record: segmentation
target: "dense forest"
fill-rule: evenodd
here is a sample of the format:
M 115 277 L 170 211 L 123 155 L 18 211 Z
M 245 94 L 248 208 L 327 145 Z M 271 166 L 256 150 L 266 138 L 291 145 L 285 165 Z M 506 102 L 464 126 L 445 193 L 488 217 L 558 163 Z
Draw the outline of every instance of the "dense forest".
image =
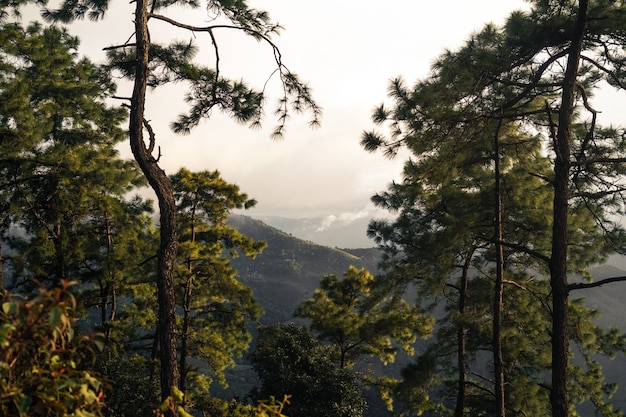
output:
M 186 135 L 213 112 L 224 112 L 236 122 L 257 126 L 266 115 L 268 92 L 222 75 L 216 30 L 226 28 L 270 46 L 281 93 L 270 112 L 277 122 L 272 137 L 282 137 L 290 115 L 304 112 L 317 127 L 322 113 L 307 84 L 289 70 L 273 40 L 281 29 L 266 12 L 249 7 L 247 0 L 167 1 L 133 0 L 134 20 L 126 43 L 105 46 L 108 60 L 100 65 L 77 55 L 79 40 L 63 25 L 88 18 L 97 30 L 107 30 L 99 21 L 110 7 L 107 0 L 63 0 L 58 2 L 15 0 L 2 2 L 0 12 L 0 221 L 2 305 L 0 312 L 0 414 L 8 416 L 217 416 L 361 417 L 378 401 L 393 416 L 624 416 L 612 401 L 618 386 L 606 380 L 601 363 L 626 352 L 626 337 L 619 329 L 599 326 L 595 309 L 585 306 L 583 293 L 596 286 L 626 286 L 624 275 L 595 277 L 590 268 L 626 251 L 626 230 L 621 222 L 625 210 L 626 134 L 622 126 L 604 125 L 593 95 L 600 89 L 626 90 L 626 2 L 611 0 L 531 0 L 527 11 L 513 11 L 502 26 L 490 24 L 470 35 L 460 49 L 441 52 L 428 76 L 411 84 L 400 78 L 390 81 L 388 99 L 372 112 L 373 130 L 365 126 L 361 141 L 364 151 L 407 156 L 402 177 L 371 199 L 394 217 L 371 221 L 368 231 L 381 257 L 375 268 L 349 266 L 339 273 L 319 270 L 318 287 L 287 313 L 290 319 L 264 323 L 261 305 L 233 265 L 238 258 L 259 258 L 268 244 L 242 233 L 229 218 L 232 211 L 252 208 L 257 202 L 221 176 L 219 170 L 165 172 L 160 165 L 159 137 L 147 113 L 147 91 L 176 83 L 186 88 L 186 112 L 172 116 L 171 130 Z M 254 370 L 259 382 L 240 398 L 218 395 L 229 371 L 241 365 Z M 155 21 L 187 31 L 191 40 L 156 43 L 148 30 Z M 42 8 L 40 23 L 22 22 L 19 11 L 26 6 Z M 299 273 L 303 265 L 285 249 L 275 258 Z M 210 15 L 206 27 L 184 22 L 185 11 Z M 195 59 L 200 48 L 208 48 L 216 59 L 209 67 Z M 134 159 L 121 159 L 118 148 L 128 142 Z M 155 202 L 141 196 L 147 186 L 155 193 Z M 131 92 L 118 93 L 118 80 L 124 80 Z M 401 370 L 389 366 L 404 357 Z

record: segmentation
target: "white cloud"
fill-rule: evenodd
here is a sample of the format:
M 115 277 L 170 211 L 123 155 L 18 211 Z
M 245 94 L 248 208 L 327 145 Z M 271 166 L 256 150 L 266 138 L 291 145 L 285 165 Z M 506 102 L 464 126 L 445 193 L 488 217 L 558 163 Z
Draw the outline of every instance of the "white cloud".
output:
M 337 218 L 336 216 L 331 214 L 323 219 L 321 224 L 316 230 L 316 232 L 321 232 L 327 230 L 336 222 Z
M 373 219 L 378 210 L 372 206 L 373 207 L 367 207 L 357 211 L 349 211 L 341 212 L 339 215 L 331 214 L 321 219 L 321 222 L 319 226 L 316 230 L 316 232 L 322 232 L 334 228 L 339 228 L 348 226 L 356 222 Z

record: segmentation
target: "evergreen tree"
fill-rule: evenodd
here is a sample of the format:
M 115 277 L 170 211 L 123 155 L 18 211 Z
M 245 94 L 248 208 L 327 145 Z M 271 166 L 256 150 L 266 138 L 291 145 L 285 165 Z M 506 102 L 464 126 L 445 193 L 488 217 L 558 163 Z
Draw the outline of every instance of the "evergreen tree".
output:
M 123 75 L 133 80 L 133 91 L 129 98 L 130 115 L 129 122 L 130 144 L 133 155 L 157 196 L 160 220 L 160 240 L 157 271 L 159 334 L 162 398 L 166 399 L 172 388 L 179 385 L 175 329 L 175 297 L 174 270 L 178 248 L 175 199 L 168 177 L 158 164 L 158 158 L 153 155 L 156 148 L 156 135 L 145 114 L 146 92 L 148 86 L 153 88 L 172 82 L 186 82 L 190 90 L 185 100 L 191 105 L 189 112 L 180 116 L 172 125 L 174 130 L 186 134 L 204 118 L 209 117 L 213 109 L 220 109 L 240 122 L 258 125 L 262 116 L 265 98 L 263 91 L 256 90 L 241 82 L 228 80 L 220 75 L 218 50 L 214 69 L 194 64 L 193 59 L 197 49 L 192 42 L 175 42 L 169 45 L 160 45 L 152 42 L 149 33 L 149 22 L 160 21 L 195 34 L 207 33 L 206 41 L 217 48 L 213 32 L 222 29 L 234 29 L 267 43 L 273 48 L 279 78 L 284 93 L 276 108 L 279 122 L 273 136 L 281 138 L 289 112 L 312 111 L 312 124 L 317 124 L 320 110 L 312 100 L 307 86 L 285 67 L 279 52 L 271 38 L 281 27 L 271 22 L 267 13 L 251 8 L 246 1 L 168 2 L 139 0 L 135 3 L 133 36 L 126 43 L 109 48 L 111 65 Z M 45 10 L 44 16 L 50 20 L 66 22 L 87 17 L 95 21 L 106 13 L 109 2 L 79 2 L 63 1 L 57 10 Z M 179 7 L 204 10 L 211 16 L 216 15 L 224 18 L 227 24 L 217 23 L 199 27 L 189 25 L 166 15 Z
M 310 320 L 309 329 L 322 343 L 326 343 L 336 365 L 341 369 L 358 369 L 357 373 L 364 384 L 377 390 L 389 409 L 393 408 L 390 389 L 397 384 L 396 378 L 385 376 L 374 376 L 371 369 L 362 365 L 368 358 L 377 358 L 384 366 L 394 361 L 398 352 L 403 351 L 409 355 L 414 355 L 414 345 L 418 335 L 425 339 L 432 331 L 432 317 L 423 314 L 419 307 L 411 306 L 397 293 L 389 297 L 385 292 L 378 291 L 374 277 L 365 269 L 360 270 L 351 266 L 340 279 L 334 275 L 326 275 L 321 281 L 313 296 L 300 304 L 295 312 L 295 316 Z
M 567 280 L 567 273 L 578 272 L 587 277 L 586 266 L 602 261 L 611 252 L 623 250 L 623 229 L 611 220 L 613 215 L 623 213 L 623 197 L 619 179 L 623 170 L 623 146 L 618 128 L 604 129 L 596 126 L 597 113 L 589 103 L 592 91 L 603 79 L 620 88 L 621 53 L 612 46 L 620 43 L 620 24 L 607 16 L 623 16 L 624 10 L 618 2 L 534 2 L 531 12 L 514 12 L 502 29 L 489 25 L 475 35 L 458 51 L 445 53 L 435 64 L 430 78 L 409 89 L 397 80 L 390 89 L 395 106 L 390 109 L 382 107 L 374 113 L 374 122 L 390 122 L 392 137 L 388 140 L 376 133 L 367 133 L 362 141 L 368 151 L 383 147 L 391 154 L 405 144 L 415 156 L 406 165 L 403 185 L 392 184 L 391 191 L 376 198 L 382 206 L 401 211 L 398 219 L 392 226 L 373 222 L 372 235 L 378 237 L 391 259 L 399 259 L 402 265 L 432 276 L 427 256 L 413 258 L 413 265 L 425 265 L 425 270 L 411 266 L 407 253 L 426 254 L 433 248 L 419 243 L 421 234 L 442 233 L 450 213 L 446 178 L 466 177 L 474 179 L 471 188 L 452 182 L 453 191 L 466 193 L 461 203 L 468 211 L 480 206 L 468 194 L 476 195 L 495 178 L 493 172 L 481 180 L 473 175 L 493 154 L 492 147 L 480 146 L 496 134 L 498 125 L 527 134 L 538 144 L 530 155 L 545 162 L 527 164 L 515 179 L 506 180 L 507 169 L 503 160 L 502 192 L 503 238 L 504 259 L 514 271 L 534 268 L 539 274 L 550 274 L 552 378 L 551 391 L 553 416 L 563 416 L 570 412 L 567 385 L 574 383 L 568 376 L 568 338 L 575 336 L 566 328 L 582 319 L 568 315 L 568 293 L 573 287 Z M 511 190 L 523 189 L 526 181 L 539 182 L 542 192 L 525 191 L 547 203 L 534 210 L 506 202 Z M 430 192 L 444 209 L 440 217 L 419 227 L 415 218 L 429 217 L 428 200 L 421 200 L 422 192 Z M 482 242 L 499 243 L 492 230 L 491 237 L 485 231 L 476 235 Z M 575 116 L 575 104 L 592 118 L 588 123 Z M 491 265 L 495 265 L 493 256 L 482 250 L 476 253 Z M 449 230 L 453 236 L 467 236 L 468 232 L 458 229 Z M 509 154 L 514 167 L 523 153 Z M 587 368 L 586 377 L 593 379 L 595 365 Z M 458 160 L 458 155 L 473 153 L 473 159 Z M 484 227 L 492 223 L 491 218 L 475 223 Z M 443 262 L 443 265 L 463 265 L 463 262 Z M 547 241 L 545 229 L 554 231 Z M 610 414 L 609 407 L 601 406 L 602 412 Z M 551 148 L 555 156 L 543 153 Z M 472 222 L 463 221 L 472 230 Z M 494 201 L 484 197 L 480 201 Z
M 399 298 L 386 299 L 380 297 L 371 289 L 374 278 L 367 270 L 350 267 L 344 274 L 343 278 L 339 279 L 334 275 L 326 275 L 320 283 L 320 288 L 316 290 L 312 298 L 305 300 L 297 309 L 294 315 L 311 320 L 310 329 L 321 341 L 329 342 L 334 359 L 340 368 L 351 368 L 363 356 L 376 357 L 386 364 L 394 361 L 397 351 L 401 349 L 410 354 L 414 353 L 412 346 L 416 340 L 416 333 L 425 338 L 431 330 L 432 323 L 430 318 L 420 316 L 419 311 L 410 307 L 405 301 Z
M 80 327 L 103 333 L 104 350 L 98 353 L 95 369 L 115 381 L 114 386 L 104 388 L 113 405 L 124 384 L 116 365 L 126 363 L 138 343 L 134 338 L 137 329 L 127 327 L 133 299 L 141 300 L 141 281 L 147 282 L 145 268 L 154 249 L 154 232 L 151 202 L 127 195 L 147 183 L 133 162 L 121 160 L 115 147 L 125 137 L 120 125 L 126 115 L 126 110 L 105 105 L 104 100 L 115 92 L 107 73 L 86 59 L 77 59 L 78 40 L 62 29 L 32 25 L 25 29 L 16 24 L 4 24 L 0 30 L 2 41 L 2 77 L 0 110 L 3 152 L 0 168 L 5 176 L 1 194 L 5 202 L 3 238 L 13 251 L 7 258 L 11 275 L 11 286 L 21 291 L 38 290 L 37 281 L 48 286 L 60 286 L 65 276 L 80 283 L 70 288 L 77 300 L 70 318 L 84 317 Z M 143 410 L 151 413 L 158 403 L 144 401 Z M 106 413 L 112 416 L 110 407 L 106 407 Z
M 284 412 L 287 416 L 302 417 L 332 416 L 345 417 L 361 417 L 365 408 L 365 402 L 359 391 L 356 374 L 350 369 L 339 369 L 334 365 L 327 349 L 303 327 L 292 323 L 260 328 L 260 333 L 257 347 L 251 355 L 251 359 L 262 383 L 260 389 L 253 393 L 254 399 L 272 398 L 281 398 L 285 395 L 290 395 L 290 404 L 284 407 Z
M 18 252 L 11 260 L 14 285 L 27 285 L 29 280 L 53 283 L 61 279 L 85 277 L 85 281 L 98 281 L 103 295 L 92 303 L 109 306 L 115 290 L 113 270 L 120 260 L 118 256 L 128 256 L 128 248 L 121 243 L 114 249 L 114 244 L 126 232 L 131 233 L 131 222 L 140 222 L 136 227 L 141 230 L 145 227 L 140 218 L 150 211 L 150 206 L 138 199 L 127 201 L 126 195 L 145 182 L 133 164 L 119 158 L 115 146 L 125 137 L 119 126 L 126 114 L 125 110 L 106 106 L 103 100 L 115 91 L 105 72 L 86 59 L 78 59 L 75 52 L 79 41 L 63 30 L 32 25 L 25 30 L 16 24 L 5 24 L 1 28 L 4 69 L 2 89 L 2 127 L 4 157 L 0 161 L 5 183 L 2 189 L 2 200 L 7 202 L 4 217 L 6 234 L 9 225 L 18 232 L 7 236 L 10 246 Z M 122 228 L 116 217 L 128 218 Z M 103 236 L 101 240 L 94 240 L 93 236 Z M 106 268 L 109 278 L 102 277 Z M 110 288 L 105 290 L 107 278 Z M 90 284 L 80 289 L 88 290 Z
M 261 308 L 252 296 L 252 290 L 237 280 L 237 274 L 226 255 L 237 256 L 239 251 L 248 256 L 255 256 L 266 246 L 265 242 L 258 242 L 242 234 L 226 223 L 230 210 L 254 207 L 255 201 L 239 191 L 239 187 L 223 180 L 218 171 L 193 173 L 181 168 L 171 179 L 177 204 L 179 223 L 179 262 L 176 271 L 177 288 L 181 289 L 177 295 L 177 304 L 182 307 L 183 313 L 180 334 L 180 368 L 181 374 L 180 389 L 195 401 L 191 408 L 197 408 L 210 402 L 208 395 L 210 380 L 206 371 L 202 372 L 190 367 L 189 359 L 193 357 L 206 363 L 211 373 L 224 383 L 224 369 L 234 365 L 234 359 L 246 351 L 251 340 L 248 324 L 258 319 L 261 313 Z

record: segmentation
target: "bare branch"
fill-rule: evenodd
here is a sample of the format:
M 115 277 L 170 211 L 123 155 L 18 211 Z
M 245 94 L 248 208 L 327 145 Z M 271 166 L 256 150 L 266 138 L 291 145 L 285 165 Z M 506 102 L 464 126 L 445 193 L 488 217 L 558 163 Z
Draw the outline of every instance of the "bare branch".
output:
M 513 106 L 528 95 L 533 89 L 539 86 L 539 82 L 545 71 L 547 71 L 550 66 L 559 59 L 565 56 L 569 53 L 569 48 L 566 48 L 553 55 L 539 66 L 535 74 L 524 90 L 518 95 L 512 99 L 505 103 L 501 105 L 497 111 L 506 110 Z
M 156 137 L 154 131 L 149 122 L 149 121 L 144 118 L 143 121 L 144 126 L 147 131 L 149 136 L 149 140 L 148 153 L 152 154 L 153 151 L 155 146 L 156 141 Z M 159 157 L 156 159 L 157 163 L 160 158 L 160 148 L 159 150 Z
M 116 45 L 110 46 L 102 48 L 103 51 L 113 50 L 118 49 L 122 49 L 124 48 L 136 46 L 136 43 L 124 43 L 126 44 Z
M 574 283 L 568 285 L 568 290 L 571 291 L 581 289 L 585 289 L 597 287 L 607 284 L 617 282 L 622 282 L 626 281 L 626 276 L 621 276 L 619 277 L 614 277 L 600 280 L 600 281 L 589 283 Z

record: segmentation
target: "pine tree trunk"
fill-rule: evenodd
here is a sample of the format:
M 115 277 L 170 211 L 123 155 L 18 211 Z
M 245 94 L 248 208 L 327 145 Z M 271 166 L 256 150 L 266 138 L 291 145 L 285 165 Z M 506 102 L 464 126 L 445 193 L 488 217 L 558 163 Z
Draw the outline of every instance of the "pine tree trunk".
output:
M 457 365 L 459 374 L 458 381 L 457 397 L 454 415 L 456 417 L 463 417 L 466 403 L 467 364 L 466 341 L 466 332 L 467 328 L 465 324 L 465 317 L 467 296 L 469 273 L 469 269 L 473 255 L 473 250 L 466 259 L 462 270 L 459 295 L 459 301 L 458 310 L 461 323 L 457 331 Z
M 180 337 L 181 343 L 179 371 L 180 369 L 180 381 L 179 388 L 185 395 L 187 388 L 187 366 L 189 334 L 191 326 L 191 306 L 193 286 L 193 265 L 191 257 L 187 256 L 187 278 L 183 300 L 183 318 L 182 329 Z M 196 210 L 197 206 L 194 202 L 191 209 L 190 232 L 190 243 L 196 244 Z M 184 396 L 183 406 L 185 405 L 187 396 Z
M 130 114 L 130 143 L 133 154 L 149 183 L 157 195 L 160 213 L 160 244 L 158 252 L 157 278 L 158 296 L 158 339 L 160 348 L 159 355 L 161 366 L 160 378 L 162 399 L 170 395 L 172 387 L 177 387 L 179 380 L 175 328 L 175 300 L 173 276 L 173 269 L 177 252 L 176 220 L 175 203 L 172 186 L 167 176 L 147 148 L 143 136 L 145 101 L 147 83 L 149 50 L 148 15 L 146 0 L 136 0 L 135 24 L 137 57 L 136 72 Z
M 550 265 L 553 310 L 552 315 L 552 380 L 551 395 L 552 417 L 567 417 L 569 413 L 569 394 L 567 386 L 568 378 L 568 296 L 567 255 L 568 237 L 567 233 L 570 175 L 571 136 L 574 107 L 577 74 L 582 47 L 582 42 L 586 28 L 589 0 L 580 0 L 577 21 L 572 34 L 570 48 L 564 80 L 555 147 L 556 158 L 554 168 L 554 203 L 552 247 Z
M 3 293 L 5 288 L 4 283 L 4 277 L 3 273 L 4 261 L 2 254 L 2 242 L 0 238 L 0 294 L 2 294 Z
M 494 138 L 495 186 L 495 234 L 496 274 L 494 289 L 492 342 L 494 369 L 494 376 L 496 411 L 496 417 L 505 417 L 505 392 L 504 363 L 502 351 L 502 338 L 501 334 L 502 322 L 503 298 L 503 280 L 504 260 L 502 242 L 503 238 L 502 221 L 502 208 L 501 185 L 499 135 L 501 121 L 499 122 Z
M 192 284 L 193 286 L 191 272 L 186 283 L 183 304 L 183 319 L 181 335 L 180 364 L 179 366 L 180 370 L 180 380 L 179 387 L 182 392 L 185 393 L 187 388 L 187 371 L 188 345 L 189 334 L 191 323 L 191 302 Z

